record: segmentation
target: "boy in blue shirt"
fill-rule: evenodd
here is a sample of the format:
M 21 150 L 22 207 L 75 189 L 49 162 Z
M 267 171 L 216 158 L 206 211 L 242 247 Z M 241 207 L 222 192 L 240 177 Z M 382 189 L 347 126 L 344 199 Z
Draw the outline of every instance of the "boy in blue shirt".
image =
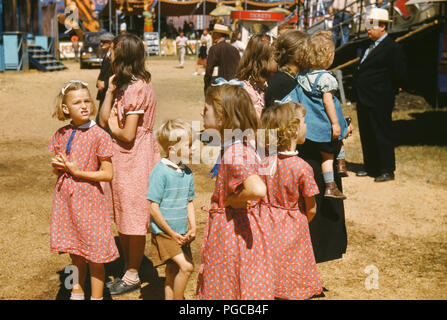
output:
M 190 246 L 196 235 L 195 211 L 192 201 L 195 195 L 192 171 L 182 163 L 181 159 L 192 158 L 194 135 L 190 124 L 180 119 L 165 121 L 156 133 L 156 137 L 161 149 L 165 153 L 165 157 L 160 160 L 151 173 L 149 183 L 147 198 L 150 202 L 150 210 L 151 220 L 150 227 L 152 235 L 152 261 L 155 267 L 166 263 L 165 300 L 182 300 L 187 282 L 194 268 Z M 188 221 L 190 229 L 188 231 Z

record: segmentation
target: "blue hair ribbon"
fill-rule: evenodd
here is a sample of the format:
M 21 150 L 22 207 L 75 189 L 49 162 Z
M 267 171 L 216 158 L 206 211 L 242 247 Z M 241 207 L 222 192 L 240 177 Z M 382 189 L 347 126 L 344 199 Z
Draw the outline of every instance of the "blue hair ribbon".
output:
M 243 82 L 238 80 L 239 79 L 232 79 L 228 81 L 225 79 L 221 77 L 219 77 L 215 79 L 215 83 L 213 84 L 211 84 L 211 86 L 215 86 L 226 85 L 224 84 L 239 86 L 244 87 L 244 83 Z

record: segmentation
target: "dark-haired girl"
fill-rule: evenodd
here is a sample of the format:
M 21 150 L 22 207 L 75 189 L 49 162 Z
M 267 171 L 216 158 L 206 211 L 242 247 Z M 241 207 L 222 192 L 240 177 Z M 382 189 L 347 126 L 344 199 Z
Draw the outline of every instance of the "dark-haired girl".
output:
M 274 51 L 272 46 L 270 36 L 259 34 L 251 37 L 243 54 L 236 73 L 236 78 L 244 82 L 244 88 L 248 93 L 256 110 L 258 116 L 260 119 L 264 105 L 264 98 L 267 82 L 271 75 L 277 71 L 277 64 L 274 58 Z
M 112 66 L 114 74 L 109 81 L 109 86 L 100 115 L 100 126 L 108 126 L 112 134 L 114 151 L 113 155 L 114 177 L 111 183 L 115 222 L 119 233 L 125 265 L 125 272 L 123 278 L 117 278 L 112 282 L 107 284 L 112 295 L 118 295 L 140 289 L 140 281 L 138 273 L 143 257 L 149 222 L 149 204 L 146 198 L 149 176 L 151 171 L 160 158 L 158 146 L 152 134 L 156 105 L 156 99 L 151 80 L 151 75 L 145 68 L 145 52 L 143 43 L 137 36 L 130 34 L 122 34 L 114 38 L 111 53 Z

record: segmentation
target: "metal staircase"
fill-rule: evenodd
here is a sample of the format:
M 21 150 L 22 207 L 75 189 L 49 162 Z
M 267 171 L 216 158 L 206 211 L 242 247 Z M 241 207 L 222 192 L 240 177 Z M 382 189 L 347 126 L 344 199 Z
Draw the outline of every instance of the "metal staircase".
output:
M 32 66 L 37 69 L 44 72 L 60 71 L 61 70 L 67 69 L 67 67 L 61 63 L 58 59 L 48 51 L 44 49 L 40 46 L 35 44 L 29 43 L 28 46 L 28 53 L 30 66 Z

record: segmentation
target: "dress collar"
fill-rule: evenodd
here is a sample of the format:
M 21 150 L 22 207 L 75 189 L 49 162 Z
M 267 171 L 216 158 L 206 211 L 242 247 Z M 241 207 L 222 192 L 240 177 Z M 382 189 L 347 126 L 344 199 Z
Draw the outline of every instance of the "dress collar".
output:
M 89 120 L 89 121 L 82 125 L 78 126 L 77 126 L 72 122 L 70 123 L 73 128 L 78 129 L 88 129 L 94 126 L 95 124 L 96 126 L 96 122 L 93 120 Z
M 181 161 L 179 164 L 175 164 L 175 163 L 166 158 L 162 158 L 161 161 L 166 165 L 176 170 L 177 172 L 182 173 L 185 168 L 185 166 Z

